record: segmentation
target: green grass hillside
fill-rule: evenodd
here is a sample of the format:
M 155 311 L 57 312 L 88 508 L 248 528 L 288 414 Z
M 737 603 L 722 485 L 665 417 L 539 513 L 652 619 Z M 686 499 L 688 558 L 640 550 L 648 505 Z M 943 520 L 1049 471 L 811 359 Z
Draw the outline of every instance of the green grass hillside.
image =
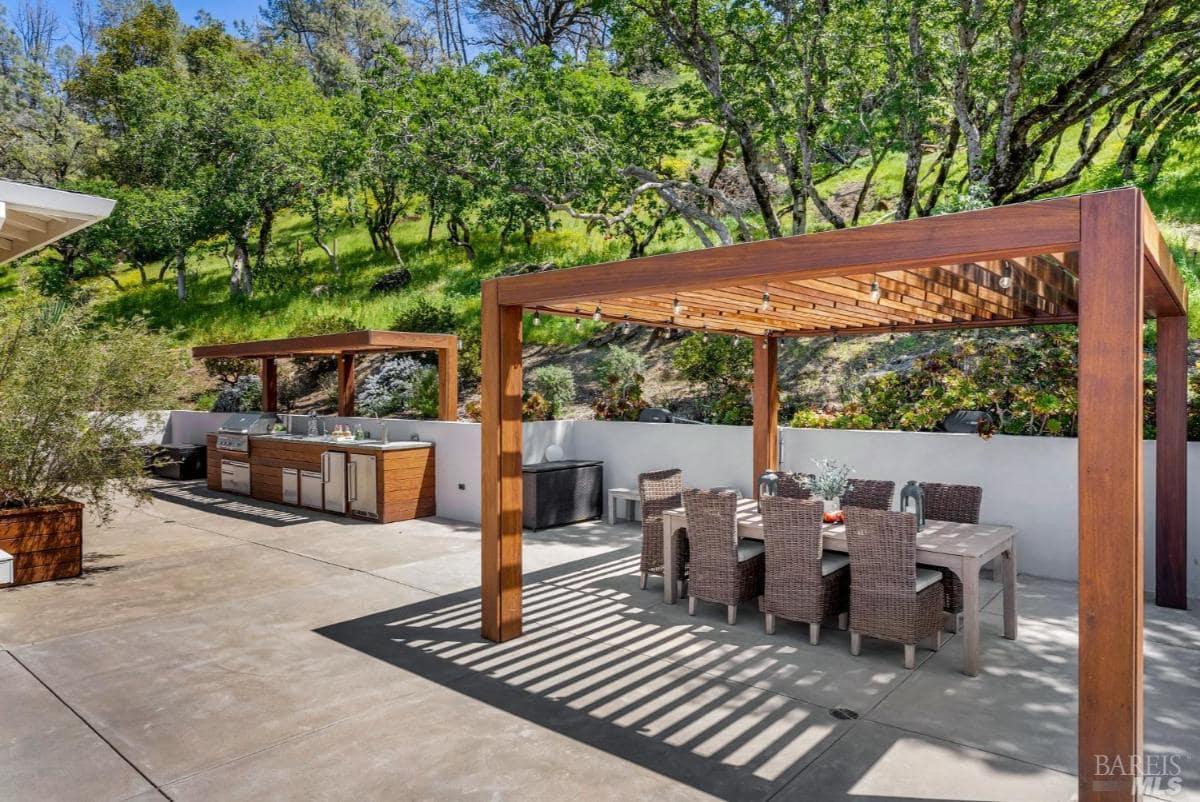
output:
M 398 267 L 389 253 L 374 252 L 364 228 L 345 229 L 337 236 L 340 268 L 336 273 L 312 238 L 307 219 L 293 214 L 282 216 L 276 232 L 271 268 L 260 276 L 253 298 L 231 297 L 228 286 L 229 268 L 219 243 L 194 250 L 188 261 L 188 299 L 177 300 L 172 273 L 157 282 L 157 265 L 146 271 L 152 280 L 145 284 L 133 269 L 121 273 L 122 292 L 102 278 L 89 283 L 105 314 L 117 318 L 142 315 L 155 327 L 172 333 L 182 345 L 286 336 L 319 318 L 342 318 L 359 328 L 391 328 L 407 306 L 426 298 L 451 305 L 467 328 L 477 320 L 480 282 L 514 264 L 551 262 L 564 267 L 624 258 L 629 245 L 566 217 L 555 217 L 552 231 L 537 231 L 529 247 L 518 236 L 502 244 L 494 231 L 473 231 L 474 261 L 459 247 L 446 243 L 444 229 L 436 230 L 432 244 L 427 244 L 428 219 L 414 217 L 398 225 L 394 236 L 413 281 L 406 289 L 393 292 L 371 291 L 377 277 Z M 1199 264 L 1193 249 L 1200 240 L 1200 151 L 1200 143 L 1186 143 L 1165 167 L 1155 185 L 1143 188 L 1196 295 Z M 881 337 L 810 347 L 784 350 L 806 364 L 783 367 L 798 383 L 817 382 L 842 366 L 858 372 L 903 353 L 928 348 L 936 335 L 901 338 L 898 344 Z M 558 361 L 586 374 L 586 357 L 577 346 L 599 335 L 604 327 L 587 322 L 578 333 L 571 321 L 548 319 L 539 327 L 526 326 L 532 364 Z M 687 393 L 669 376 L 667 354 L 672 346 L 643 334 L 623 338 L 639 345 L 648 360 L 648 389 L 653 400 L 655 389 L 676 398 Z M 1063 193 L 1071 193 L 1119 185 L 1122 180 L 1110 161 L 1119 143 L 1112 142 L 1107 160 Z M 0 295 L 23 291 L 36 273 L 36 263 L 27 264 L 0 274 Z M 899 184 L 902 166 L 898 156 L 880 167 L 879 198 L 887 208 L 887 193 Z M 852 186 L 866 167 L 841 173 L 823 188 L 829 193 Z M 655 244 L 656 251 L 698 248 L 695 238 L 682 236 Z M 1200 336 L 1200 314 L 1192 317 L 1193 337 Z M 821 396 L 809 386 L 801 395 Z

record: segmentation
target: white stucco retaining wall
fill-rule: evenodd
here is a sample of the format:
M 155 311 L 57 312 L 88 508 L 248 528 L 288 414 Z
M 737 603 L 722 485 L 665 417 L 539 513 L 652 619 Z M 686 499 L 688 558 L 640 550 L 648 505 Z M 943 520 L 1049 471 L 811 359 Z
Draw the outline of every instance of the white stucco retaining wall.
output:
M 976 484 L 984 487 L 982 521 L 1010 523 L 1020 530 L 1018 565 L 1021 573 L 1077 581 L 1077 444 L 1074 439 L 998 436 L 986 441 L 974 435 L 782 428 L 781 463 L 784 470 L 809 471 L 814 457 L 830 457 L 855 465 L 859 477 L 894 480 L 898 491 L 908 479 Z M 524 462 L 540 462 L 548 445 L 560 444 L 567 458 L 604 460 L 605 487 L 635 487 L 640 472 L 672 467 L 682 468 L 687 485 L 703 487 L 734 486 L 749 494 L 752 490 L 752 440 L 750 427 L 701 426 L 581 421 L 524 423 Z M 480 519 L 480 431 L 477 423 L 389 419 L 391 439 L 418 438 L 436 443 L 438 510 L 438 515 L 475 523 Z M 164 440 L 200 443 L 225 420 L 223 413 L 172 412 Z M 1145 443 L 1145 477 L 1146 587 L 1153 589 L 1155 443 Z M 1190 504 L 1188 528 L 1189 596 L 1200 597 L 1200 502 Z M 1189 444 L 1189 489 L 1200 483 L 1200 442 Z M 371 435 L 378 436 L 376 420 L 367 418 L 341 418 L 326 422 L 361 423 Z

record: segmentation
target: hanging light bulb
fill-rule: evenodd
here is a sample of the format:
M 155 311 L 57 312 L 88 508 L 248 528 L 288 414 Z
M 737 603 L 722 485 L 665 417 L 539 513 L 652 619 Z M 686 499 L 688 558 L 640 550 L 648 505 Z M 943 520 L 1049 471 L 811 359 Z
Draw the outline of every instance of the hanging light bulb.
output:
M 581 320 L 578 316 L 580 313 L 580 309 L 576 306 L 575 311 L 576 317 L 574 323 L 574 327 L 576 332 L 580 332 L 582 328 Z
M 890 334 L 889 338 L 889 342 L 894 343 L 896 340 L 896 335 L 895 328 L 893 327 Z
M 457 346 L 457 350 L 461 352 L 463 349 L 463 342 L 461 338 L 456 338 Z
M 683 309 L 682 305 L 676 296 L 673 300 L 672 310 L 674 315 L 676 316 L 680 315 Z
M 1001 277 L 999 280 L 999 286 L 1004 289 L 1010 289 L 1013 285 L 1013 277 L 1011 265 L 1005 264 L 1003 268 L 1003 272 Z
M 535 326 L 541 326 L 540 310 L 535 310 L 532 320 L 532 324 Z
M 762 350 L 767 350 L 769 346 L 768 342 L 770 334 L 766 334 L 763 338 L 761 346 Z
M 602 310 L 600 305 L 598 304 L 595 309 L 592 316 L 592 320 L 599 322 L 602 318 Z
M 622 332 L 627 334 L 630 330 L 629 317 L 627 313 L 624 317 L 624 321 L 622 325 Z
M 736 332 L 734 336 L 734 342 L 736 343 L 740 343 L 741 341 L 741 336 L 740 332 Z
M 873 303 L 878 303 L 881 299 L 882 295 L 882 291 L 877 279 L 872 282 L 870 293 L 870 298 Z
M 706 323 L 702 331 L 702 342 L 708 342 L 709 334 Z
M 770 307 L 770 300 L 769 293 L 764 291 L 762 297 L 761 306 L 761 310 L 765 312 L 769 311 Z

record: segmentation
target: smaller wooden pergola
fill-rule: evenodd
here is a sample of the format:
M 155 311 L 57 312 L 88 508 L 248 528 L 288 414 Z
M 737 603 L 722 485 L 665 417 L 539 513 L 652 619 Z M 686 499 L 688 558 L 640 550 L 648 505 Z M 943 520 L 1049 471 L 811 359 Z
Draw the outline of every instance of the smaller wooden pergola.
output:
M 522 323 L 525 310 L 614 322 L 748 336 L 754 340 L 753 476 L 778 467 L 778 341 L 782 338 L 1053 324 L 1078 325 L 1079 783 L 1081 800 L 1128 799 L 1137 794 L 1134 777 L 1105 775 L 1102 766 L 1128 765 L 1142 755 L 1143 639 L 1143 325 L 1146 318 L 1157 318 L 1156 603 L 1186 608 L 1187 442 L 1187 290 L 1145 200 L 1135 187 L 867 227 L 832 231 L 491 280 L 482 285 L 482 635 L 499 642 L 522 633 Z
M 263 400 L 263 411 L 273 412 L 278 410 L 277 358 L 328 356 L 336 359 L 338 374 L 338 416 L 353 417 L 355 408 L 355 358 L 358 353 L 433 351 L 437 353 L 439 377 L 439 420 L 457 420 L 458 396 L 458 337 L 452 334 L 418 333 L 372 330 L 193 347 L 193 358 L 230 358 L 259 360 Z

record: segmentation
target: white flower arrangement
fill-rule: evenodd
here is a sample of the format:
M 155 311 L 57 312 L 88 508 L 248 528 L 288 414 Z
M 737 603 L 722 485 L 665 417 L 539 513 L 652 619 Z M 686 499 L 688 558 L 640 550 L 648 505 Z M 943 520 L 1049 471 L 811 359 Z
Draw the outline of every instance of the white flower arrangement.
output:
M 818 467 L 813 475 L 805 476 L 803 480 L 804 486 L 812 492 L 815 497 L 827 500 L 839 499 L 850 487 L 849 475 L 855 472 L 851 466 L 828 458 L 813 459 L 813 463 Z

